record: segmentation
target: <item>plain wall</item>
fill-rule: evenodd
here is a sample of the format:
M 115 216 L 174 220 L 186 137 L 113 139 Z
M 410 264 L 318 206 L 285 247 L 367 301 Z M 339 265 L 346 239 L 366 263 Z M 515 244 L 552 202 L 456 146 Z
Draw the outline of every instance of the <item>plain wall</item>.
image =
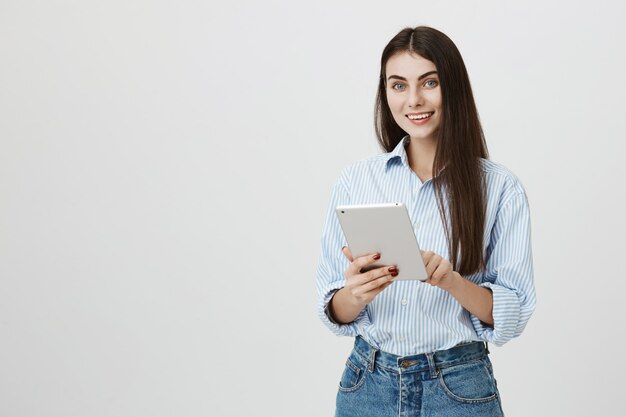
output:
M 334 336 L 317 317 L 314 279 L 323 220 L 331 188 L 340 170 L 350 162 L 380 153 L 373 130 L 373 106 L 382 48 L 401 28 L 423 24 L 440 29 L 456 42 L 468 69 L 491 157 L 514 172 L 525 186 L 530 202 L 538 307 L 523 336 L 491 352 L 507 417 L 617 415 L 621 412 L 620 386 L 624 371 L 624 280 L 626 173 L 623 161 L 626 137 L 623 2 L 541 1 L 251 2 L 114 0 L 110 1 L 0 0 L 0 416 L 332 416 L 337 384 L 353 340 Z

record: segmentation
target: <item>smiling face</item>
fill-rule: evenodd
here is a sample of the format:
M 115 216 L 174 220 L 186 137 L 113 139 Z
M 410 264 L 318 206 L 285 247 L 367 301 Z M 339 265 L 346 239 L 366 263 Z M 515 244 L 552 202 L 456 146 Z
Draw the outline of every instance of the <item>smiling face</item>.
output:
M 442 119 L 442 96 L 435 64 L 428 60 L 418 55 L 402 52 L 391 56 L 386 63 L 386 97 L 395 122 L 413 139 L 431 141 L 436 141 L 436 135 Z

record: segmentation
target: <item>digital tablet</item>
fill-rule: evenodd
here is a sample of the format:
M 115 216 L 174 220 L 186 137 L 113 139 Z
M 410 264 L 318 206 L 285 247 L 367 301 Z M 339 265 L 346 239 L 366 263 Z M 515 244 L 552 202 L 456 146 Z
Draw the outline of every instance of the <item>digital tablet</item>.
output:
M 348 205 L 336 206 L 336 213 L 353 258 L 377 252 L 381 254 L 381 258 L 374 264 L 363 269 L 362 272 L 386 265 L 396 265 L 399 271 L 396 280 L 427 280 L 427 274 L 420 250 L 406 206 L 402 203 L 388 203 L 384 204 Z

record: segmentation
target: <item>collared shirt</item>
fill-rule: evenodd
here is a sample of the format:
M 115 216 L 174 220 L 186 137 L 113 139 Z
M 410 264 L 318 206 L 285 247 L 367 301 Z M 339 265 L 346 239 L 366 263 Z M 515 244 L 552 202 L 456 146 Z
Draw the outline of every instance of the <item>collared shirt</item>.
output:
M 346 285 L 344 273 L 350 263 L 341 251 L 347 244 L 335 212 L 337 205 L 402 202 L 406 205 L 421 249 L 434 252 L 449 260 L 447 242 L 444 227 L 438 208 L 432 178 L 422 183 L 409 166 L 405 147 L 411 139 L 406 135 L 392 152 L 381 154 L 352 164 L 343 169 L 332 191 L 321 238 L 321 250 L 316 275 L 319 317 L 337 335 L 353 336 L 360 335 L 377 349 L 398 355 L 409 355 L 450 348 L 459 343 L 469 341 L 485 341 L 500 345 L 521 334 L 535 308 L 536 299 L 533 281 L 530 211 L 526 193 L 518 178 L 508 168 L 489 160 L 480 158 L 481 166 L 486 175 L 487 203 L 483 247 L 487 262 L 485 269 L 464 278 L 492 290 L 494 327 L 486 325 L 468 311 L 447 291 L 420 281 L 396 281 L 380 293 L 363 309 L 351 324 L 338 324 L 331 319 L 328 310 L 328 303 L 336 291 Z

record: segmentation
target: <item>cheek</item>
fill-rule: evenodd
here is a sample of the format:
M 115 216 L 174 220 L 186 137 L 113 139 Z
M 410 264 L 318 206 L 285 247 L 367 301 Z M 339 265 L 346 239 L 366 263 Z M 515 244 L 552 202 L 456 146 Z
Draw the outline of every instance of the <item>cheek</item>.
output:
M 387 101 L 392 113 L 396 113 L 402 110 L 402 102 L 398 97 L 394 97 L 394 95 L 387 95 Z
M 426 96 L 429 103 L 433 106 L 438 108 L 441 107 L 441 95 L 439 91 L 435 90 L 431 91 L 429 91 L 427 95 L 424 96 Z
M 433 103 L 437 108 L 441 109 L 442 102 L 442 98 L 439 90 L 437 93 L 437 94 L 434 95 L 432 99 Z

